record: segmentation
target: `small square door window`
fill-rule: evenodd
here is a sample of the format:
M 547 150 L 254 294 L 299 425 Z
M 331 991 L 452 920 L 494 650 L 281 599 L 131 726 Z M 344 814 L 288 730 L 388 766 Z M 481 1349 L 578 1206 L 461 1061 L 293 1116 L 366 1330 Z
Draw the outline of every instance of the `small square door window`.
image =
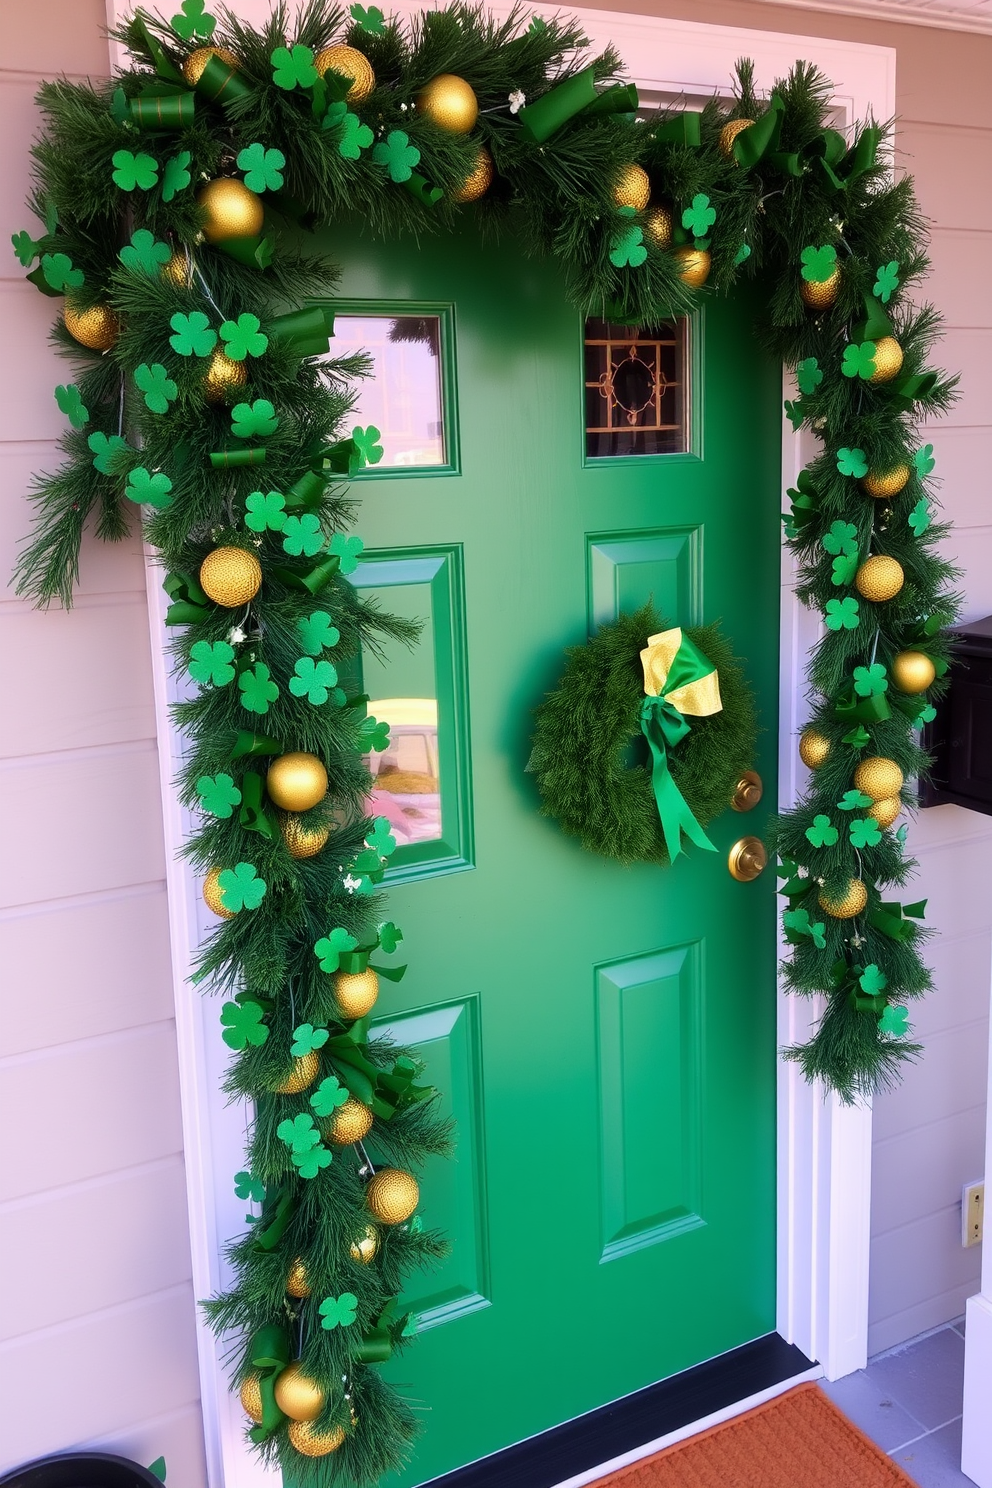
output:
M 332 354 L 364 353 L 372 363 L 370 375 L 356 380 L 357 399 L 352 421 L 363 426 L 373 425 L 380 431 L 383 459 L 375 468 L 378 473 L 388 468 L 424 469 L 448 466 L 449 460 L 443 407 L 442 322 L 439 314 L 384 315 L 366 314 L 336 314 Z
M 636 329 L 598 319 L 588 319 L 585 328 L 585 408 L 586 456 L 592 458 L 680 453 L 689 450 L 688 322 L 685 316 Z

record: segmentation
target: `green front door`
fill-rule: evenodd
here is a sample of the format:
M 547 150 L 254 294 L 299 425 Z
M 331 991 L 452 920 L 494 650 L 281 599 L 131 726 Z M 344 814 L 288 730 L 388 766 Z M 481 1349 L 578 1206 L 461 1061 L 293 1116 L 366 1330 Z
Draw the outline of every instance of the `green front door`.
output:
M 419 646 L 364 660 L 370 711 L 393 725 L 391 752 L 378 761 L 377 810 L 389 809 L 401 841 L 386 883 L 411 970 L 400 986 L 383 985 L 378 1023 L 421 1051 L 457 1122 L 458 1156 L 427 1172 L 420 1214 L 450 1232 L 452 1256 L 437 1274 L 413 1279 L 409 1297 L 420 1314 L 420 1339 L 386 1370 L 424 1414 L 425 1432 L 401 1484 L 417 1484 L 773 1330 L 775 1314 L 775 975 L 773 873 L 745 885 L 730 877 L 726 854 L 738 836 L 761 833 L 775 790 L 779 577 L 779 370 L 755 347 L 753 303 L 710 301 L 687 336 L 692 454 L 586 459 L 583 325 L 549 265 L 466 238 L 386 247 L 336 233 L 322 245 L 344 264 L 340 307 L 350 315 L 379 315 L 396 374 L 384 408 L 406 463 L 372 472 L 357 485 L 366 558 L 354 580 L 388 608 L 427 621 Z M 651 597 L 671 624 L 722 620 L 760 702 L 762 804 L 747 817 L 728 810 L 710 829 L 718 853 L 692 851 L 672 868 L 623 868 L 585 852 L 542 815 L 527 765 L 532 709 L 559 676 L 563 651 L 598 623 Z M 440 369 L 447 393 L 440 420 L 417 431 L 408 405 Z

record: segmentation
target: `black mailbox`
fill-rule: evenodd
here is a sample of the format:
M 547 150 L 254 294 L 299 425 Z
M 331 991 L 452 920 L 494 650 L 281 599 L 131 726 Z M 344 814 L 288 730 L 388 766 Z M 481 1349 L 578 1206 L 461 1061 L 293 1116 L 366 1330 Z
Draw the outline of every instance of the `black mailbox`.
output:
M 936 705 L 938 717 L 924 730 L 922 742 L 934 758 L 931 779 L 921 786 L 920 805 L 926 807 L 950 803 L 992 815 L 992 616 L 951 631 L 952 651 L 949 691 Z

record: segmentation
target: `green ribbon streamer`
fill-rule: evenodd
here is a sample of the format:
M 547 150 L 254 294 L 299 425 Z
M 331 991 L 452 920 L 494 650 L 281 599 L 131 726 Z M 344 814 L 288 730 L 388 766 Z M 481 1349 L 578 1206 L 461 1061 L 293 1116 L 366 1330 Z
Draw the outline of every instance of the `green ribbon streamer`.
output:
M 364 1334 L 354 1356 L 359 1362 L 367 1364 L 386 1362 L 391 1356 L 395 1345 L 407 1324 L 410 1314 L 406 1313 L 400 1316 L 396 1316 L 397 1301 L 393 1298 L 388 1301 L 376 1319 L 371 1329 Z
M 517 116 L 525 137 L 532 143 L 543 144 L 568 121 L 597 101 L 594 67 L 590 66 L 566 79 L 533 103 L 522 108 Z
M 163 588 L 172 602 L 167 611 L 165 621 L 166 625 L 191 624 L 199 624 L 211 614 L 211 607 L 208 598 L 194 578 L 186 573 L 169 573 L 163 583 Z
M 834 707 L 835 716 L 842 721 L 850 720 L 871 723 L 883 722 L 891 718 L 891 707 L 885 694 L 878 694 L 865 698 L 860 698 L 853 690 L 837 701 Z
M 253 1244 L 257 1249 L 268 1252 L 274 1249 L 281 1239 L 297 1207 L 297 1200 L 290 1187 L 280 1186 L 270 1195 L 267 1190 L 262 1216 L 253 1236 Z
M 216 55 L 211 55 L 200 77 L 194 85 L 197 91 L 212 102 L 219 102 L 223 105 L 251 96 L 251 89 L 248 84 L 235 69 Z
M 865 320 L 857 327 L 853 339 L 857 341 L 870 341 L 874 342 L 894 334 L 894 327 L 880 300 L 870 293 L 865 293 L 864 298 L 866 313 Z
M 581 110 L 581 117 L 586 117 L 617 114 L 635 114 L 639 106 L 639 97 L 636 85 L 632 83 L 614 85 L 597 94 L 593 101 Z
M 917 400 L 933 391 L 939 379 L 938 373 L 932 371 L 903 378 L 890 385 L 887 390 L 889 398 L 900 411 L 910 411 Z
M 767 110 L 760 118 L 736 136 L 733 146 L 734 155 L 739 164 L 749 169 L 763 161 L 782 174 L 799 178 L 811 167 L 819 166 L 829 188 L 836 192 L 845 190 L 863 174 L 874 167 L 882 131 L 874 126 L 863 130 L 849 151 L 844 137 L 835 130 L 825 129 L 799 151 L 780 151 L 778 147 L 786 104 L 780 94 L 773 93 Z
M 26 280 L 31 283 L 44 294 L 50 297 L 63 297 L 64 291 L 52 287 L 45 278 L 42 266 L 39 264 L 35 269 L 25 275 Z
M 329 307 L 310 306 L 275 317 L 267 326 L 269 337 L 289 344 L 298 356 L 325 355 L 329 350 L 329 340 L 333 337 L 334 311 Z
M 652 787 L 670 860 L 674 862 L 682 851 L 681 840 L 682 833 L 703 849 L 716 850 L 697 821 L 670 774 L 667 751 L 675 746 L 691 731 L 686 717 L 663 697 L 644 697 L 640 712 L 640 725 L 652 755 Z M 673 664 L 673 674 L 686 643 L 683 639 L 683 645 Z M 666 687 L 683 684 L 673 683 L 671 672 Z M 707 662 L 705 671 L 713 670 Z
M 229 737 L 230 757 L 231 762 L 244 758 L 281 754 L 286 750 L 283 741 L 249 731 L 243 730 Z
M 415 171 L 403 184 L 406 190 L 425 207 L 434 207 L 443 199 L 444 193 L 441 188 L 429 185 L 427 179 Z
M 252 1368 L 258 1371 L 262 1410 L 262 1421 L 250 1430 L 249 1436 L 256 1444 L 264 1441 L 280 1428 L 286 1417 L 276 1403 L 274 1395 L 275 1378 L 289 1363 L 291 1356 L 290 1344 L 287 1331 L 282 1325 L 272 1324 L 257 1330 L 253 1336 L 249 1348 L 249 1361 Z
M 785 104 L 780 95 L 773 92 L 766 111 L 760 118 L 738 133 L 734 140 L 733 147 L 734 156 L 739 164 L 749 169 L 758 164 L 767 153 L 777 147 Z
M 302 508 L 310 508 L 318 505 L 323 496 L 327 486 L 327 478 L 316 471 L 308 471 L 290 487 L 285 496 L 285 508 L 290 511 Z
M 196 94 L 192 92 L 177 92 L 170 86 L 167 92 L 165 87 L 144 89 L 140 94 L 129 100 L 129 113 L 132 120 L 142 128 L 163 129 L 185 129 L 193 123 L 195 115 Z
M 403 1055 L 395 1061 L 391 1070 L 385 1072 L 366 1057 L 369 1020 L 367 1016 L 356 1021 L 345 1033 L 331 1037 L 324 1046 L 324 1050 L 335 1066 L 342 1082 L 354 1098 L 369 1106 L 380 1120 L 391 1121 L 397 1111 L 434 1095 L 434 1087 L 414 1085 L 417 1067 Z
M 137 12 L 134 22 L 139 35 L 152 59 L 157 75 L 166 81 L 180 85 L 184 90 L 188 85 L 186 80 L 171 59 L 148 25 L 144 16 Z
M 327 585 L 340 567 L 339 555 L 329 555 L 307 569 L 295 570 L 283 565 L 275 565 L 271 571 L 288 587 L 305 591 L 315 596 Z
M 263 270 L 269 267 L 274 254 L 274 242 L 268 235 L 226 238 L 212 245 L 230 257 L 248 267 Z
M 894 941 L 903 942 L 911 939 L 915 928 L 906 917 L 919 920 L 924 918 L 927 899 L 904 905 L 897 902 L 884 902 L 868 914 L 868 923 Z
M 659 143 L 670 143 L 695 148 L 701 146 L 701 113 L 687 110 L 653 129 L 652 138 Z
M 783 858 L 779 876 L 785 877 L 786 881 L 778 891 L 782 895 L 788 898 L 791 905 L 794 900 L 805 897 L 809 892 L 812 886 L 810 878 L 801 878 L 798 874 L 796 861 L 790 858 Z
M 264 447 L 211 452 L 209 458 L 211 466 L 216 469 L 231 469 L 266 464 L 267 451 Z
M 278 827 L 266 809 L 264 803 L 264 784 L 260 775 L 250 770 L 244 774 L 241 783 L 242 801 L 239 813 L 239 823 L 243 829 L 258 833 L 270 842 L 276 841 L 279 835 Z

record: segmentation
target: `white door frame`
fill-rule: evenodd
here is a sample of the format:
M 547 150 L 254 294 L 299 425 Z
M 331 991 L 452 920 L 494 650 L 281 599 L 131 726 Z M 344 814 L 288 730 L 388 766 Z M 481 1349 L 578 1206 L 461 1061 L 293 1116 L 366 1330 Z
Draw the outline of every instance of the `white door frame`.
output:
M 778 1061 L 778 1332 L 818 1363 L 829 1380 L 864 1366 L 867 1355 L 871 1134 L 870 1107 L 844 1108 L 836 1097 L 807 1085 L 795 1064 Z M 188 981 L 194 953 L 208 922 L 197 883 L 177 853 L 190 825 L 171 788 L 182 752 L 167 709 L 177 695 L 165 650 L 163 571 L 149 551 L 146 570 L 162 791 L 194 1291 L 198 1298 L 213 1294 L 227 1281 L 221 1248 L 243 1228 L 244 1205 L 234 1198 L 231 1175 L 243 1165 L 245 1109 L 223 1104 L 220 1091 L 226 1052 L 217 1036 L 215 1008 Z M 595 48 L 614 43 L 644 94 L 686 99 L 690 106 L 714 94 L 729 95 L 734 63 L 744 55 L 755 60 L 757 85 L 766 90 L 800 58 L 816 64 L 834 82 L 833 102 L 840 128 L 872 114 L 883 121 L 895 114 L 895 49 L 832 40 L 575 8 Z M 273 1479 L 244 1448 L 242 1413 L 229 1391 L 219 1344 L 198 1315 L 197 1332 L 208 1475 L 212 1488 L 271 1488 Z M 819 625 L 794 599 L 792 557 L 783 551 L 781 621 L 780 806 L 792 804 L 800 784 L 796 739 L 804 721 L 804 663 Z M 779 986 L 777 1027 L 780 1047 L 804 1040 L 818 1008 L 786 994 Z M 792 484 L 813 449 L 782 417 L 782 490 Z M 257 22 L 269 13 L 268 0 L 232 0 L 239 17 Z M 115 26 L 132 7 L 123 0 L 107 0 L 109 23 Z M 402 15 L 420 7 L 401 0 L 391 8 Z M 506 0 L 493 0 L 494 14 L 508 14 Z

